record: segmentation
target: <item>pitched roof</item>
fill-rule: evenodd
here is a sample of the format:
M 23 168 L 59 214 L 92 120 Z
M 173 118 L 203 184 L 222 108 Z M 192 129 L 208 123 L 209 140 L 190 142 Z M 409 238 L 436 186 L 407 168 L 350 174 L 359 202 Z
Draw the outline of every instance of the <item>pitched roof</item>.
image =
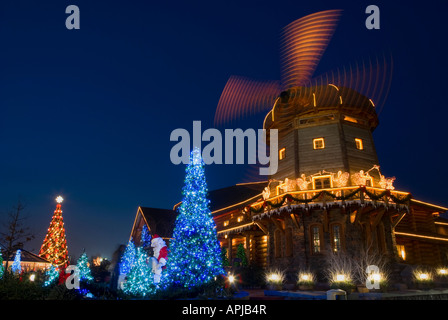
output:
M 177 214 L 174 210 L 166 209 L 155 208 L 145 207 L 138 207 L 144 217 L 150 229 L 153 234 L 158 234 L 165 237 L 171 237 L 173 230 L 174 224 Z
M 213 215 L 218 214 L 224 212 L 224 208 L 229 210 L 245 204 L 247 202 L 252 202 L 257 198 L 262 196 L 261 193 L 268 183 L 267 181 L 258 182 L 243 183 L 219 189 L 213 190 L 208 192 L 208 198 L 210 201 L 210 209 Z M 181 201 L 174 206 L 173 210 L 177 210 L 181 203 Z
M 247 200 L 260 197 L 263 190 L 267 185 L 266 181 L 261 182 L 257 182 L 241 184 L 210 191 L 208 197 L 210 201 L 210 208 L 213 214 L 218 213 L 226 208 L 230 209 L 233 207 L 237 207 L 244 204 Z
M 21 256 L 20 254 L 21 260 L 20 258 L 21 262 L 27 262 L 46 263 L 50 263 L 49 261 L 39 256 L 38 255 L 23 249 L 19 249 L 21 250 Z M 14 261 L 16 253 L 16 251 L 13 251 L 9 256 L 9 261 Z

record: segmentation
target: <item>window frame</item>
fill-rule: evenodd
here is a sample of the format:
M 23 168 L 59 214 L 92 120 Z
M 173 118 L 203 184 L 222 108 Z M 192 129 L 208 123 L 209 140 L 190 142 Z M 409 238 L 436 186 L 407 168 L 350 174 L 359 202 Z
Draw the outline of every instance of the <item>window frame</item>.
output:
M 313 149 L 316 150 L 325 149 L 325 139 L 322 137 L 318 138 L 314 138 L 313 141 Z M 317 147 L 317 142 L 321 142 L 322 144 L 322 146 L 321 147 Z
M 343 233 L 344 235 L 343 227 L 341 223 L 332 223 L 330 226 L 330 230 L 331 244 L 333 252 L 337 253 L 342 251 L 344 247 L 343 244 Z M 335 227 L 338 227 L 339 230 L 338 231 L 339 238 L 338 239 L 338 247 L 336 250 Z
M 398 257 L 404 261 L 406 261 L 407 254 L 406 251 L 406 246 L 403 244 L 396 244 L 396 246 Z
M 354 141 L 355 139 L 355 145 L 358 151 L 359 150 L 364 150 L 364 148 L 363 139 L 359 138 L 355 138 Z
M 324 248 L 323 247 L 324 240 L 323 237 L 322 225 L 320 224 L 313 224 L 309 226 L 310 234 L 310 250 L 312 255 L 314 255 L 321 254 Z M 316 235 L 315 230 L 317 227 L 318 232 L 317 233 L 318 237 L 316 240 L 315 235 Z M 318 246 L 316 246 L 316 242 L 314 241 L 318 241 Z M 315 249 L 318 248 L 318 250 Z
M 286 148 L 284 147 L 282 148 L 278 151 L 279 153 L 279 160 L 284 160 L 286 157 Z
M 333 188 L 333 183 L 331 175 L 321 175 L 319 176 L 312 177 L 312 181 L 313 189 L 315 190 L 326 189 L 328 189 L 323 187 L 318 189 L 316 187 L 316 180 L 323 179 L 329 179 L 330 183 L 330 187 L 328 188 Z

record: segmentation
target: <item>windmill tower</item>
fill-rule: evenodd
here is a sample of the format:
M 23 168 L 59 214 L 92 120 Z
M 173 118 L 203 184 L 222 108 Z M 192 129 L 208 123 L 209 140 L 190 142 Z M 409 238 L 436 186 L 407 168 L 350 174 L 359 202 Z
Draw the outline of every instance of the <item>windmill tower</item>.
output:
M 375 187 L 379 187 L 380 177 L 379 170 L 370 170 L 379 164 L 372 135 L 373 130 L 378 126 L 378 118 L 372 100 L 349 88 L 328 84 L 328 85 L 309 87 L 295 87 L 282 92 L 263 122 L 264 129 L 277 129 L 279 136 L 278 148 L 279 154 L 278 171 L 270 178 L 276 181 L 282 181 L 286 179 L 302 182 L 298 187 L 302 190 L 349 186 L 358 184 Z M 363 172 L 365 181 L 360 181 Z
M 263 130 L 278 129 L 278 170 L 270 178 L 270 194 L 278 194 L 283 191 L 321 189 L 354 185 L 377 186 L 386 186 L 386 180 L 391 188 L 391 179 L 387 180 L 379 171 L 379 163 L 374 144 L 372 133 L 378 124 L 377 109 L 382 106 L 387 95 L 391 80 L 391 63 L 385 59 L 343 67 L 312 78 L 319 62 L 335 30 L 342 10 L 328 10 L 309 15 L 291 23 L 284 28 L 281 38 L 281 55 L 282 77 L 281 81 L 256 81 L 241 77 L 231 77 L 224 88 L 215 115 L 215 124 L 229 123 L 236 119 L 259 112 L 266 114 L 263 124 Z

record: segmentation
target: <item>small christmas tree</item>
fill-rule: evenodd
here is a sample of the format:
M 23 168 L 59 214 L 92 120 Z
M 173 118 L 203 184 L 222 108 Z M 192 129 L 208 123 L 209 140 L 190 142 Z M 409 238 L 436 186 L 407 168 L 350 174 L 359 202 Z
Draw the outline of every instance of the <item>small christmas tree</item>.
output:
M 131 269 L 135 262 L 136 258 L 136 248 L 132 239 L 130 240 L 129 240 L 128 244 L 125 250 L 121 259 L 119 268 L 120 270 L 120 274 L 127 274 Z
M 168 258 L 166 274 L 166 284 L 174 286 L 189 289 L 209 283 L 217 276 L 224 274 L 221 257 L 221 251 L 217 237 L 216 226 L 209 208 L 209 201 L 207 198 L 207 186 L 205 177 L 204 166 L 199 149 L 196 149 L 191 152 L 190 162 L 186 169 L 185 184 L 183 190 L 183 199 L 179 209 L 179 213 L 176 219 L 173 234 L 173 238 L 170 242 L 170 254 Z
M 50 286 L 51 285 L 57 281 L 59 277 L 59 271 L 54 265 L 50 265 L 52 266 L 45 272 L 45 280 L 43 284 L 44 287 Z
M 93 276 L 91 275 L 91 271 L 89 266 L 87 254 L 84 252 L 80 257 L 77 262 L 77 266 L 79 270 L 79 279 L 80 281 L 85 280 L 83 281 L 89 282 L 93 280 Z
M 20 273 L 22 271 L 21 264 L 21 251 L 19 248 L 16 252 L 16 253 L 13 264 L 12 263 L 11 269 L 13 273 Z
M 238 266 L 247 266 L 247 259 L 245 249 L 243 245 L 243 244 L 240 243 L 237 248 L 237 252 L 236 256 L 238 260 L 237 265 Z
M 222 246 L 221 253 L 221 257 L 223 266 L 225 267 L 229 266 L 229 262 L 227 254 L 227 248 L 223 247 Z
M 61 205 L 63 198 L 59 195 L 56 199 L 57 204 L 51 222 L 44 240 L 38 255 L 47 260 L 53 265 L 64 268 L 68 265 L 68 251 L 66 241 L 65 230 L 62 215 Z
M 155 288 L 153 285 L 153 275 L 150 267 L 147 263 L 147 259 L 148 257 L 145 251 L 139 246 L 136 251 L 136 260 L 134 264 L 128 273 L 126 282 L 123 285 L 123 291 L 128 295 L 140 297 L 144 297 L 154 292 Z
M 147 248 L 151 246 L 151 235 L 148 228 L 146 224 L 145 224 L 142 229 L 141 236 L 141 245 L 143 248 Z

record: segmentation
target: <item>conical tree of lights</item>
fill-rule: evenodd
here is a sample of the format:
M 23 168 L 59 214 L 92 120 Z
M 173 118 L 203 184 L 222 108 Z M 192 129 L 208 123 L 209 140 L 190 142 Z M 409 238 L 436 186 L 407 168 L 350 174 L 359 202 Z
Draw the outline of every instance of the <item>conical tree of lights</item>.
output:
M 221 256 L 221 251 L 217 237 L 216 226 L 209 208 L 209 201 L 207 198 L 208 191 L 205 176 L 204 165 L 199 149 L 194 149 L 190 156 L 190 161 L 186 169 L 185 184 L 182 191 L 183 198 L 179 209 L 179 213 L 176 219 L 173 234 L 173 238 L 170 242 L 165 281 L 167 286 L 182 287 L 188 289 L 194 288 L 213 281 L 216 276 L 224 274 Z
M 51 222 L 44 240 L 39 253 L 39 256 L 49 261 L 51 264 L 61 268 L 65 268 L 68 263 L 68 248 L 67 248 L 65 231 L 62 214 L 61 205 L 63 199 L 60 195 L 56 199 L 57 204 Z

